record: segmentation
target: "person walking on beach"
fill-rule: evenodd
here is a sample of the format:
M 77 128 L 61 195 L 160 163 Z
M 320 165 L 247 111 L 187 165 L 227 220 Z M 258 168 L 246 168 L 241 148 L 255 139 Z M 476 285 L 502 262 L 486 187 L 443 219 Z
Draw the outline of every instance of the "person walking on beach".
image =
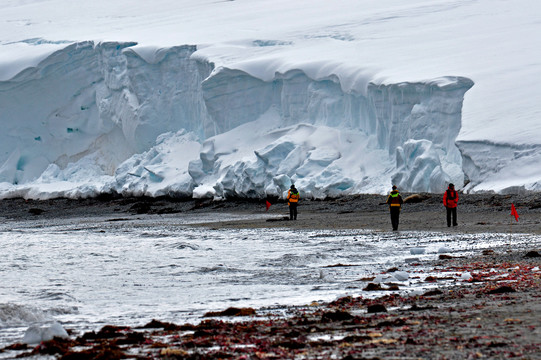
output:
M 446 208 L 447 212 L 447 224 L 449 228 L 452 222 L 452 226 L 457 226 L 457 206 L 459 197 L 457 192 L 455 191 L 454 184 L 450 183 L 447 190 L 445 192 L 443 198 L 443 203 Z
M 295 185 L 291 185 L 290 189 L 288 192 L 287 198 L 289 207 L 290 215 L 290 220 L 296 220 L 297 218 L 297 207 L 300 196 L 298 191 L 295 187 Z
M 393 232 L 398 230 L 400 210 L 403 203 L 403 200 L 397 189 L 397 187 L 393 185 L 392 190 L 389 195 L 386 202 L 389 205 L 391 221 Z

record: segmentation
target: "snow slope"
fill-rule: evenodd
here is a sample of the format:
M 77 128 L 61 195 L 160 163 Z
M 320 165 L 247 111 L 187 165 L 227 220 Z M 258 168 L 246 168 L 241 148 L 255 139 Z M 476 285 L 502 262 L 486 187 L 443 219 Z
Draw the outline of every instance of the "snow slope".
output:
M 291 183 L 296 183 L 305 196 L 321 197 L 364 192 L 384 193 L 394 183 L 404 190 L 442 192 L 450 180 L 468 191 L 509 191 L 540 190 L 541 130 L 541 90 L 536 83 L 541 73 L 541 48 L 534 43 L 541 28 L 541 4 L 527 0 L 431 1 L 280 1 L 254 0 L 214 1 L 131 1 L 3 0 L 0 8 L 0 196 L 51 197 L 83 197 L 111 191 L 132 194 L 214 197 L 283 195 Z

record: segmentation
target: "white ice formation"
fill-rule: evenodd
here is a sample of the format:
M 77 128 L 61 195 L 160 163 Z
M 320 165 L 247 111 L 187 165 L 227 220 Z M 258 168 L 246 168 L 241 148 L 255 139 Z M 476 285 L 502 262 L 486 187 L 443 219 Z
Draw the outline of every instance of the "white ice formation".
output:
M 180 46 L 156 52 L 149 61 L 135 51 L 133 43 L 100 43 L 84 42 L 70 45 L 7 81 L 0 82 L 4 132 L 0 146 L 0 180 L 11 185 L 4 187 L 4 193 L 29 197 L 85 197 L 113 191 L 127 195 L 217 197 L 249 197 L 282 196 L 292 183 L 297 183 L 305 196 L 317 198 L 364 192 L 384 192 L 392 182 L 409 191 L 439 191 L 448 181 L 463 183 L 462 158 L 454 141 L 460 129 L 463 95 L 474 83 L 467 78 L 447 77 L 421 83 L 402 83 L 386 85 L 367 84 L 366 89 L 345 91 L 337 76 L 313 79 L 300 69 L 277 74 L 270 80 L 264 81 L 245 72 L 226 68 L 214 69 L 213 64 L 193 56 L 196 46 Z M 30 105 L 23 99 L 33 99 Z
M 410 253 L 411 255 L 415 255 L 424 254 L 426 252 L 426 248 L 420 247 L 413 247 L 415 248 L 410 248 Z
M 22 342 L 29 345 L 38 344 L 44 341 L 49 341 L 56 337 L 63 338 L 68 338 L 69 336 L 65 329 L 58 323 L 56 322 L 49 325 L 39 326 L 41 325 L 34 325 L 29 327 L 26 331 L 23 337 Z

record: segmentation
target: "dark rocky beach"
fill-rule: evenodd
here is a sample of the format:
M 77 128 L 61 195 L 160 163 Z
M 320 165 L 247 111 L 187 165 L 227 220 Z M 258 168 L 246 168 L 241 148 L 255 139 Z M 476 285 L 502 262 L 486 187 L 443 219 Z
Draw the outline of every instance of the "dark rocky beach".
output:
M 68 199 L 35 200 L 13 199 L 0 200 L 0 218 L 11 219 L 48 219 L 78 217 L 106 216 L 121 218 L 161 214 L 177 214 L 181 217 L 185 214 L 221 213 L 226 214 L 263 214 L 258 219 L 217 222 L 196 225 L 220 228 L 245 228 L 290 227 L 302 229 L 368 229 L 386 231 L 391 228 L 385 195 L 359 195 L 323 200 L 301 200 L 299 207 L 299 216 L 297 221 L 287 221 L 288 207 L 284 200 L 268 199 L 272 205 L 267 212 L 265 203 L 266 199 L 233 199 L 216 201 L 209 199 L 179 199 L 170 197 L 154 198 L 135 197 L 127 198 L 105 195 L 99 198 L 73 200 Z M 402 194 L 406 200 L 401 213 L 399 230 L 418 231 L 456 231 L 470 233 L 507 233 L 511 232 L 541 234 L 541 194 L 532 193 L 525 195 L 470 194 L 461 194 L 458 209 L 458 227 L 449 229 L 446 225 L 446 216 L 441 194 Z M 511 204 L 515 206 L 520 217 L 518 223 L 511 214 Z
M 521 248 L 510 245 L 477 252 L 471 257 L 456 257 L 443 254 L 429 265 L 433 275 L 418 274 L 416 280 L 431 285 L 431 290 L 419 295 L 403 295 L 396 284 L 376 284 L 371 277 L 357 280 L 364 285 L 363 295 L 356 297 L 344 297 L 329 303 L 317 303 L 278 309 L 231 308 L 207 314 L 198 324 L 181 324 L 165 323 L 156 319 L 141 328 L 110 326 L 83 334 L 73 334 L 67 339 L 57 339 L 32 347 L 22 344 L 14 344 L 0 351 L 20 358 L 49 355 L 61 359 L 299 359 L 541 359 L 541 243 L 533 239 L 531 245 Z M 267 212 L 264 200 L 230 200 L 226 201 L 104 197 L 99 199 L 68 200 L 60 199 L 42 201 L 10 199 L 0 201 L 0 216 L 5 221 L 31 219 L 53 220 L 57 218 L 107 216 L 112 221 L 164 214 L 204 214 L 210 212 L 229 214 L 263 214 L 255 219 L 192 224 L 218 229 L 283 227 L 305 229 L 369 229 L 377 231 L 390 231 L 390 223 L 384 195 L 360 195 L 336 199 L 302 201 L 297 222 L 286 220 L 287 203 L 271 199 L 272 205 Z M 458 214 L 459 226 L 452 228 L 447 227 L 440 194 L 416 194 L 403 206 L 399 231 L 435 231 L 464 233 L 541 234 L 541 194 L 520 195 L 461 194 Z M 515 206 L 520 217 L 518 223 L 511 214 L 511 203 Z M 464 279 L 456 274 L 471 273 L 471 278 Z M 390 267 L 386 272 L 391 273 L 397 270 Z

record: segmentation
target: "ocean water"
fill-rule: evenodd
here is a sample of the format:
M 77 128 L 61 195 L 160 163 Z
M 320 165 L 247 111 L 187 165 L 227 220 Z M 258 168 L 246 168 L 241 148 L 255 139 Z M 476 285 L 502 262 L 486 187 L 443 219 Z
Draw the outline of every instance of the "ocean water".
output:
M 279 310 L 281 306 L 309 304 L 314 301 L 329 301 L 345 295 L 375 296 L 362 291 L 367 284 L 359 279 L 396 267 L 412 275 L 399 286 L 404 292 L 419 291 L 429 286 L 421 281 L 431 271 L 427 261 L 436 259 L 442 251 L 456 257 L 496 246 L 516 246 L 540 242 L 540 238 L 524 235 L 431 233 L 423 232 L 381 232 L 358 230 L 292 231 L 285 225 L 283 229 L 228 230 L 197 227 L 189 224 L 240 218 L 239 216 L 210 214 L 193 216 L 178 215 L 113 218 L 104 217 L 56 220 L 14 221 L 4 220 L 0 226 L 0 348 L 21 341 L 26 330 L 32 325 L 43 326 L 56 322 L 78 334 L 85 331 L 96 330 L 107 324 L 134 326 L 144 325 L 153 319 L 181 324 L 187 322 L 198 323 L 205 312 L 223 310 L 230 306 L 271 307 Z

